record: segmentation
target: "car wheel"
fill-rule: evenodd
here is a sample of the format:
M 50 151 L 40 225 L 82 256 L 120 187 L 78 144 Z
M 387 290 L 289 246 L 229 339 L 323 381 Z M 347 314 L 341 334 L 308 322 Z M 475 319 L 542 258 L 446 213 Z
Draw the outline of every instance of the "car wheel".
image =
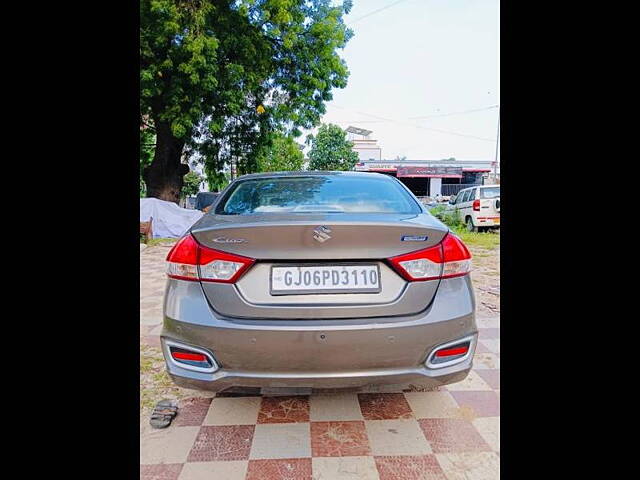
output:
M 467 231 L 472 232 L 476 232 L 478 228 L 474 227 L 471 217 L 467 217 L 466 221 L 466 225 Z

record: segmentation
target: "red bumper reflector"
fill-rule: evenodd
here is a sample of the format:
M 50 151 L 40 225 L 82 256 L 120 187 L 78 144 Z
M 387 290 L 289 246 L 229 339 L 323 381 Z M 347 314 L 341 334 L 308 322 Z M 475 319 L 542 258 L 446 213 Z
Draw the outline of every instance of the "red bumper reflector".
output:
M 202 354 L 179 352 L 173 351 L 171 354 L 174 359 L 179 360 L 184 360 L 200 362 L 207 362 L 207 357 Z
M 441 357 L 454 356 L 459 355 L 466 354 L 469 348 L 468 344 L 466 346 L 450 348 L 437 351 L 435 355 L 437 357 Z

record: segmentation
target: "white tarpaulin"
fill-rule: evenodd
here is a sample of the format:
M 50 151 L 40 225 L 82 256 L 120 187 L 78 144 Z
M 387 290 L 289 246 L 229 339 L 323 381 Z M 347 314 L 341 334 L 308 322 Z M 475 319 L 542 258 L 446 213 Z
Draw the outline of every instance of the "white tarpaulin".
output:
M 140 198 L 140 222 L 147 222 L 152 218 L 152 226 L 153 238 L 179 238 L 198 220 L 203 216 L 203 212 L 196 210 L 185 209 L 172 202 L 160 200 L 156 198 Z

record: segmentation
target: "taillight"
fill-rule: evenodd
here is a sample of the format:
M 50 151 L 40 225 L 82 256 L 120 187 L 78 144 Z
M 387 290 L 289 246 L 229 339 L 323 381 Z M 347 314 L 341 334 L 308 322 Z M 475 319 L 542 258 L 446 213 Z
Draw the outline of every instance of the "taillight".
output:
M 438 245 L 422 250 L 399 256 L 390 258 L 390 262 L 403 277 L 409 281 L 420 281 L 444 278 L 451 278 L 465 275 L 471 271 L 471 254 L 461 240 L 450 232 Z
M 167 273 L 170 278 L 183 280 L 234 283 L 256 261 L 253 259 L 231 254 L 206 247 L 198 243 L 193 236 L 189 234 L 182 238 L 170 251 L 167 257 L 168 267 Z
M 473 205 L 472 204 L 473 211 L 480 211 L 480 201 L 481 200 L 478 199 L 474 200 Z

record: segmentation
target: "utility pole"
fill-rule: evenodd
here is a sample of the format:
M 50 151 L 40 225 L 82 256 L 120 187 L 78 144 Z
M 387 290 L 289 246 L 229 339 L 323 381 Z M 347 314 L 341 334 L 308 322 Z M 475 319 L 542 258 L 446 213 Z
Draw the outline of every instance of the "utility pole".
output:
M 496 146 L 495 150 L 494 171 L 494 182 L 498 183 L 497 182 L 497 175 L 498 153 L 499 146 L 500 124 L 500 104 L 498 107 L 498 120 L 497 131 Z

